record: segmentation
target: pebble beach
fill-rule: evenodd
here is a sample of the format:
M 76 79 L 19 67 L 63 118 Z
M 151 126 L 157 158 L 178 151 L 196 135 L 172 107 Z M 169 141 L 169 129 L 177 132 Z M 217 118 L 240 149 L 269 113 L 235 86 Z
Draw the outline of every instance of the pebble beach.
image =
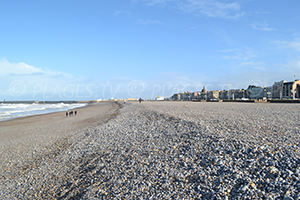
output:
M 0 171 L 0 199 L 286 199 L 300 199 L 300 120 L 300 106 L 296 104 L 246 103 L 192 102 L 150 102 L 144 101 L 140 103 L 135 102 L 121 103 L 108 103 L 100 109 L 95 106 L 86 111 L 88 114 L 80 116 L 85 110 L 79 110 L 78 116 L 57 121 L 58 113 L 49 115 L 45 122 L 36 124 L 35 118 L 25 118 L 30 121 L 24 126 L 19 120 L 10 125 L 0 123 L 1 166 Z M 24 134 L 20 136 L 20 126 Z M 42 115 L 38 120 L 44 120 Z

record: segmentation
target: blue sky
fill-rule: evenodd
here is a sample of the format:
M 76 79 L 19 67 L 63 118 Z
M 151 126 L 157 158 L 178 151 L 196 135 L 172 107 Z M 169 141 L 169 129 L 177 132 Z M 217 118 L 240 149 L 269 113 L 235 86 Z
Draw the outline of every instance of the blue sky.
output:
M 293 73 L 300 77 L 300 46 L 299 13 L 300 1 L 295 0 L 281 1 L 277 0 L 273 1 L 245 0 L 241 1 L 223 0 L 160 0 L 86 1 L 72 0 L 32 1 L 0 0 L 0 99 L 11 100 L 83 100 L 105 98 L 126 98 L 131 97 L 154 98 L 158 95 L 169 97 L 176 93 L 186 91 L 200 91 L 204 85 L 209 90 L 235 88 L 246 88 L 251 84 L 265 86 L 270 86 L 276 81 L 293 79 Z

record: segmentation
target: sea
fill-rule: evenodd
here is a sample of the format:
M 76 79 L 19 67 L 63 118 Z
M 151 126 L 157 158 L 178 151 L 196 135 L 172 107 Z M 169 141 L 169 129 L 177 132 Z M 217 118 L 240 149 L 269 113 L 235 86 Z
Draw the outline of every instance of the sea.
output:
M 78 103 L 69 103 L 71 104 L 65 103 L 45 104 L 39 104 L 35 103 L 29 104 L 18 103 L 14 104 L 14 103 L 10 104 L 8 103 L 0 103 L 0 121 L 4 121 L 22 117 L 49 113 L 63 111 L 67 111 L 67 110 L 76 108 L 86 106 L 86 104 Z

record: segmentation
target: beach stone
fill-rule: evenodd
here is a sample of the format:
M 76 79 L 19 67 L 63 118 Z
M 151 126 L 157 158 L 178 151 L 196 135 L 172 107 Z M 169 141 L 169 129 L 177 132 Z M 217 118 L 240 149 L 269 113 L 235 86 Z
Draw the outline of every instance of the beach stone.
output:
M 31 167 L 25 170 L 23 175 L 18 175 L 9 181 L 5 182 L 1 180 L 0 197 L 8 197 L 24 199 L 32 198 L 83 199 L 189 199 L 278 199 L 296 199 L 300 191 L 300 187 L 298 181 L 300 173 L 299 144 L 299 135 L 295 134 L 299 113 L 295 112 L 292 105 L 265 104 L 211 103 L 179 102 L 150 102 L 144 101 L 143 104 L 128 102 L 119 109 L 111 113 L 113 117 L 102 123 L 92 126 L 87 129 L 73 132 L 71 137 L 67 140 L 61 140 L 64 145 L 52 145 L 46 152 L 54 152 L 48 157 L 43 156 L 45 152 L 37 151 L 31 152 L 33 163 L 25 159 L 24 163 L 28 163 Z

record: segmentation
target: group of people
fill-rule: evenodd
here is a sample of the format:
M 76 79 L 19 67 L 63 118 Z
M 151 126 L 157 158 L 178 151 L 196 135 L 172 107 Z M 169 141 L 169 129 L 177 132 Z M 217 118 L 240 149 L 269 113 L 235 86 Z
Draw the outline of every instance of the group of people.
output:
M 66 116 L 73 116 L 73 111 L 69 111 L 71 112 L 66 112 Z M 76 110 L 74 111 L 75 117 L 77 115 L 77 111 Z

